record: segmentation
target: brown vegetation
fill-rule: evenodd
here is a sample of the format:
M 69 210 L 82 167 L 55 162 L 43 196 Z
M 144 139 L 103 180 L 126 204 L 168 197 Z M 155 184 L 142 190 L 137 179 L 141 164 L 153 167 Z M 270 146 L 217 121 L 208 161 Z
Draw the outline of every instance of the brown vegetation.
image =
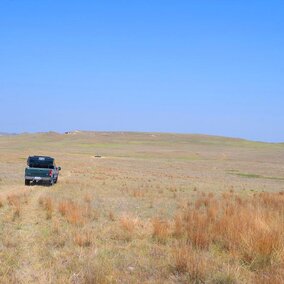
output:
M 199 251 L 210 251 L 214 248 L 225 254 L 230 258 L 240 264 L 245 266 L 249 270 L 256 273 L 265 272 L 266 279 L 276 279 L 275 271 L 280 271 L 276 268 L 284 267 L 284 223 L 283 212 L 284 198 L 278 194 L 261 193 L 249 198 L 242 198 L 232 195 L 225 195 L 220 199 L 216 199 L 211 196 L 198 198 L 194 207 L 189 206 L 188 208 L 176 216 L 173 231 L 173 236 L 180 239 L 182 244 L 185 240 L 186 245 L 175 250 L 175 267 L 177 272 L 187 272 L 191 275 L 194 274 L 191 269 L 199 271 L 200 265 L 199 260 L 195 267 L 188 267 L 188 263 L 192 264 L 196 261 L 192 257 L 192 250 Z M 282 273 L 279 278 L 284 277 Z
M 19 194 L 11 194 L 7 196 L 7 199 L 8 203 L 11 207 L 13 211 L 13 220 L 20 217 L 21 203 L 21 195 Z
M 52 201 L 51 197 L 46 196 L 44 197 L 40 197 L 39 199 L 39 203 L 46 211 L 46 219 L 51 219 L 52 217 L 52 213 L 54 209 L 53 200 Z
M 0 137 L 0 187 L 1 191 L 0 206 L 0 248 L 0 283 L 201 283 L 216 284 L 259 283 L 284 283 L 284 196 L 282 179 L 284 155 L 283 146 L 279 145 L 237 141 L 228 139 L 181 135 L 147 134 L 82 133 L 77 135 L 42 134 L 24 135 L 7 138 Z M 22 176 L 23 164 L 32 147 L 36 152 L 54 156 L 62 169 L 58 183 L 52 187 L 36 186 L 24 187 Z M 99 148 L 103 154 L 103 159 L 92 158 Z M 220 159 L 226 151 L 226 160 Z
M 74 242 L 79 246 L 83 247 L 87 247 L 91 245 L 92 241 L 92 232 L 88 231 L 79 231 L 81 232 L 76 232 L 74 238 Z
M 85 222 L 84 215 L 84 208 L 75 202 L 68 200 L 64 201 L 61 201 L 58 206 L 58 211 L 65 217 L 68 222 L 74 225 L 81 225 Z

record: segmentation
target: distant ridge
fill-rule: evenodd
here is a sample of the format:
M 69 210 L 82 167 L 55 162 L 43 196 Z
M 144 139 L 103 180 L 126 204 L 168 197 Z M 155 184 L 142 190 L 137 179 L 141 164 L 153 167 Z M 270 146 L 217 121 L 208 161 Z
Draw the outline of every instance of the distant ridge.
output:
M 24 132 L 18 133 L 0 132 L 0 136 L 6 136 L 29 135 L 57 136 L 64 135 L 86 135 L 90 136 L 95 135 L 107 135 L 105 136 L 114 135 L 135 135 L 144 136 L 142 135 L 150 136 L 153 138 L 159 136 L 184 137 L 182 138 L 190 139 L 190 141 L 198 141 L 204 143 L 215 141 L 218 142 L 227 142 L 254 143 L 265 144 L 284 145 L 284 142 L 280 141 L 281 142 L 276 142 L 256 140 L 252 140 L 244 138 L 235 137 L 218 135 L 210 134 L 190 133 L 170 132 L 156 132 L 134 131 L 112 131 L 80 130 L 69 130 L 62 132 L 51 131 L 37 132 Z
M 6 136 L 17 135 L 17 133 L 10 133 L 4 132 L 0 132 L 0 136 Z

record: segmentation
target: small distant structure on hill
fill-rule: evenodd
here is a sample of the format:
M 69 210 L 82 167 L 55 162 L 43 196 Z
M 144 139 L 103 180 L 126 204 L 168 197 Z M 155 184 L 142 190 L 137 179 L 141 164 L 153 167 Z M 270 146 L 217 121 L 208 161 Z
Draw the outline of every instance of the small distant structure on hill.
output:
M 76 130 L 74 131 L 67 131 L 63 133 L 66 135 L 71 135 L 69 134 L 74 135 L 80 133 L 81 131 Z

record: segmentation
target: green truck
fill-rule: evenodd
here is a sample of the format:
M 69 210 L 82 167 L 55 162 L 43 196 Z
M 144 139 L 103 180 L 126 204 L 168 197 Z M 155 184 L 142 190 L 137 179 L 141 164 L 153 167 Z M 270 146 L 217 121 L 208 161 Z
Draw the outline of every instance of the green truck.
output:
M 51 186 L 55 183 L 57 183 L 58 178 L 61 167 L 57 167 L 55 164 L 54 158 L 46 156 L 30 156 L 27 160 L 27 166 L 25 170 L 25 185 L 28 186 L 32 184 L 39 183 L 43 183 Z

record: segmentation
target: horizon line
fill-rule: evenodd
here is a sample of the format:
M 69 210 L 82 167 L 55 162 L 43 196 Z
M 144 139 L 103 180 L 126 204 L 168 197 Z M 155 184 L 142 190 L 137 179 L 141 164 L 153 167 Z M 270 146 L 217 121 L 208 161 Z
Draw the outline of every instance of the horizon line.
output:
M 284 141 L 278 142 L 266 141 L 250 139 L 233 136 L 227 136 L 216 134 L 193 133 L 185 132 L 177 132 L 155 131 L 144 131 L 122 130 L 81 130 L 77 129 L 75 130 L 57 131 L 53 130 L 45 131 L 34 131 L 12 132 L 0 132 L 0 136 L 12 136 L 30 134 L 43 134 L 54 133 L 62 135 L 70 133 L 82 132 L 113 133 L 124 133 L 157 134 L 179 135 L 205 136 L 219 138 L 224 138 L 236 140 L 240 140 L 244 141 L 261 143 L 270 144 L 284 144 Z

